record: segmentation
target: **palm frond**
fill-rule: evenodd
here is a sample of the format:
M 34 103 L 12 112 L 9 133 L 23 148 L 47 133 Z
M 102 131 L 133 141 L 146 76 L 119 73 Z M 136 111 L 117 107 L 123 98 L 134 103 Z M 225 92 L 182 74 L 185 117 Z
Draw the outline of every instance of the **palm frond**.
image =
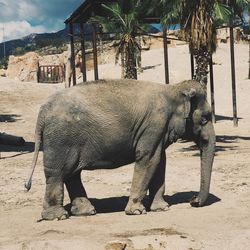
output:
M 123 18 L 122 19 L 121 9 L 119 5 L 120 4 L 113 4 L 110 8 L 108 5 L 102 4 L 103 8 L 104 8 L 110 11 L 114 16 L 114 17 L 118 18 L 118 19 L 121 23 L 122 24 L 125 26 L 126 26 L 126 24 Z
M 232 18 L 237 18 L 237 17 L 241 19 L 242 19 L 243 15 L 242 17 L 244 10 L 245 10 L 249 8 L 250 8 L 250 0 L 229 0 L 227 1 L 226 2 L 226 3 L 231 10 L 232 12 Z
M 162 11 L 163 13 L 161 21 L 162 25 L 164 25 L 175 24 L 179 22 L 179 20 L 181 9 L 181 5 L 183 0 L 162 0 L 160 1 L 161 5 L 159 7 Z
M 214 15 L 214 20 L 217 22 L 227 22 L 229 20 L 230 16 L 232 13 L 232 12 L 229 7 L 230 6 L 228 6 L 224 4 L 222 4 L 217 1 L 216 1 L 214 5 L 214 12 L 213 17 Z

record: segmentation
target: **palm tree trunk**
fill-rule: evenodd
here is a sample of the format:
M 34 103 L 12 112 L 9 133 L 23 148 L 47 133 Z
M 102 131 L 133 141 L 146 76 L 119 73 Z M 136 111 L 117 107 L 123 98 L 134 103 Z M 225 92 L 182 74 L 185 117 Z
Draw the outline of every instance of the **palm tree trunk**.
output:
M 128 79 L 137 79 L 137 74 L 136 63 L 136 59 L 134 53 L 134 48 L 132 43 L 130 42 L 129 41 L 127 48 L 127 58 L 126 63 L 127 63 L 126 67 L 125 78 Z
M 121 79 L 124 79 L 125 77 L 125 53 L 124 49 L 122 49 L 121 54 Z
M 209 63 L 211 55 L 210 54 L 204 47 L 203 49 L 201 49 L 193 51 L 194 56 L 196 64 L 195 72 L 194 76 L 194 80 L 195 80 L 201 83 L 202 85 L 207 86 L 208 79 L 207 78 Z
M 139 72 L 142 73 L 143 71 L 141 63 L 142 59 L 141 61 L 141 53 L 142 49 L 141 40 L 141 36 L 138 36 L 138 44 L 140 48 L 140 51 L 139 49 L 138 53 L 136 57 L 137 67 Z

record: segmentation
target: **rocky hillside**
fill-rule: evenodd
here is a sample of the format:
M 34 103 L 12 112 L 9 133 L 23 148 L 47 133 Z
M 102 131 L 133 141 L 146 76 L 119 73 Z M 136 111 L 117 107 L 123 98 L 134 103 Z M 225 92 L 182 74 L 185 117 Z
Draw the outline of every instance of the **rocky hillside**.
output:
M 18 55 L 16 56 L 22 55 L 28 52 L 35 51 L 42 55 L 51 54 L 55 54 L 62 53 L 65 49 L 65 45 L 69 42 L 69 38 L 68 33 L 66 28 L 60 31 L 53 33 L 31 34 L 27 36 L 20 39 L 11 40 L 6 42 L 5 43 L 6 56 L 13 55 Z M 87 25 L 85 27 L 85 36 L 87 41 L 90 40 L 92 31 L 91 26 Z M 0 61 L 4 56 L 4 44 L 0 42 Z M 75 29 L 75 34 L 79 33 L 79 28 L 78 25 Z
M 27 36 L 20 39 L 17 39 L 5 42 L 6 54 L 6 56 L 13 55 L 11 54 L 20 55 L 30 51 L 34 51 L 48 46 L 59 47 L 63 45 L 64 43 L 68 42 L 68 38 L 66 29 L 64 29 L 54 33 L 35 34 L 31 34 Z M 4 56 L 4 50 L 0 49 L 0 58 Z M 3 43 L 0 43 L 0 48 L 4 48 L 3 47 Z

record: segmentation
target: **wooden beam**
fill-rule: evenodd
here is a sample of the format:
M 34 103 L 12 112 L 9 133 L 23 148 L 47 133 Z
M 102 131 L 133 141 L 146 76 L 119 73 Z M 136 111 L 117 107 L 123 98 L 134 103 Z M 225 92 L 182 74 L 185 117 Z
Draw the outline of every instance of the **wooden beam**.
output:
M 248 36 L 249 38 L 248 39 L 249 47 L 248 51 L 249 49 L 249 55 L 248 68 L 249 66 L 248 73 L 248 79 L 250 79 L 250 36 Z M 250 23 L 250 18 L 249 21 Z M 249 12 L 249 14 L 250 14 L 250 13 Z
M 210 87 L 211 101 L 212 115 L 212 119 L 213 123 L 216 123 L 215 110 L 215 105 L 214 90 L 214 83 L 213 68 L 213 61 L 212 56 L 211 54 L 209 66 L 210 70 Z
M 238 126 L 237 109 L 236 91 L 236 86 L 235 69 L 235 64 L 234 47 L 234 40 L 233 27 L 234 26 L 230 25 L 230 43 L 231 61 L 231 68 L 232 86 L 232 93 L 233 111 L 233 118 L 234 126 L 236 127 Z
M 194 76 L 194 57 L 192 53 L 190 53 L 190 57 L 191 69 L 191 77 L 193 80 Z
M 168 55 L 168 51 L 167 36 L 167 28 L 165 24 L 163 27 L 163 42 L 164 52 L 164 56 L 165 72 L 165 83 L 168 84 L 169 84 L 169 70 Z
M 92 25 L 93 29 L 92 41 L 93 47 L 93 53 L 94 69 L 94 74 L 95 80 L 98 80 L 99 79 L 98 72 L 98 60 L 97 55 L 98 57 L 97 52 L 97 39 L 96 28 L 95 24 Z
M 74 34 L 73 23 L 69 23 L 69 31 L 70 35 L 71 49 L 71 64 L 72 72 L 73 82 L 73 86 L 76 85 L 76 76 L 75 61 L 75 56 L 74 41 Z
M 83 82 L 86 82 L 87 81 L 86 66 L 86 58 L 85 47 L 84 32 L 84 24 L 82 23 L 80 23 L 80 31 L 81 41 L 81 45 L 82 61 L 82 66 L 81 64 L 82 68 L 81 68 L 82 70 Z

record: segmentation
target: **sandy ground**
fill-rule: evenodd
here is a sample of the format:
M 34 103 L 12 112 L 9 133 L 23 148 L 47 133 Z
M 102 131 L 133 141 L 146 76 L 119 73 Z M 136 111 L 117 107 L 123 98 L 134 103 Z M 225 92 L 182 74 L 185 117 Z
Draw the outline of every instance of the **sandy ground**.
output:
M 0 249 L 95 249 L 104 249 L 107 242 L 115 240 L 126 243 L 128 249 L 243 249 L 249 249 L 250 243 L 250 109 L 249 99 L 250 91 L 250 80 L 246 80 L 248 69 L 248 45 L 236 45 L 236 67 L 239 126 L 234 129 L 232 119 L 232 105 L 229 49 L 228 45 L 220 45 L 214 58 L 222 64 L 214 66 L 215 76 L 216 107 L 217 121 L 215 125 L 217 136 L 217 147 L 211 186 L 211 193 L 207 206 L 200 208 L 191 208 L 188 201 L 199 188 L 199 158 L 198 151 L 193 147 L 193 143 L 176 143 L 167 150 L 166 197 L 171 206 L 169 211 L 157 213 L 149 212 L 145 215 L 137 216 L 126 216 L 124 212 L 129 193 L 132 176 L 133 166 L 129 165 L 115 170 L 98 170 L 90 172 L 86 171 L 81 174 L 88 193 L 99 214 L 91 217 L 71 217 L 66 221 L 36 222 L 40 217 L 45 186 L 41 151 L 33 181 L 33 187 L 29 193 L 25 193 L 23 185 L 32 160 L 34 143 L 33 142 L 35 123 L 39 107 L 53 93 L 63 88 L 62 84 L 55 85 L 17 82 L 6 78 L 0 78 L 0 131 L 24 137 L 27 142 L 24 147 L 18 148 L 0 146 L 1 155 L 0 164 Z M 171 83 L 190 78 L 190 61 L 187 46 L 178 46 L 169 50 L 170 70 L 170 79 Z M 143 60 L 144 72 L 139 75 L 139 79 L 145 79 L 164 83 L 162 49 L 156 49 L 143 53 Z M 101 65 L 100 70 L 100 77 L 110 77 L 115 78 L 120 76 L 120 67 L 111 65 Z M 64 203 L 68 205 L 69 201 L 66 193 Z M 93 72 L 88 72 L 88 78 L 93 77 Z

